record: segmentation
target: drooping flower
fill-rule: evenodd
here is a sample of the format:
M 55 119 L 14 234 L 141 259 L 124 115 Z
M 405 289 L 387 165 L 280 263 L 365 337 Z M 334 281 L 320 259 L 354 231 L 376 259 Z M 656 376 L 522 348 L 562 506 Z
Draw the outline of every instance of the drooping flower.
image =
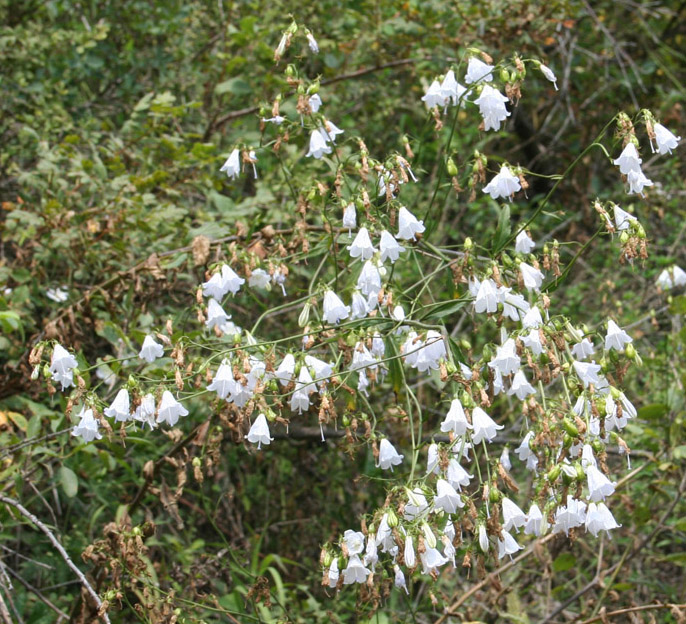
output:
M 409 596 L 409 592 L 404 574 L 401 569 L 396 563 L 393 567 L 394 571 L 394 586 L 400 589 L 404 589 Z
M 393 472 L 393 466 L 401 464 L 404 456 L 400 454 L 398 454 L 395 448 L 388 439 L 384 438 L 380 441 L 379 450 L 379 455 L 377 467 L 379 467 L 384 470 L 390 469 Z
M 538 463 L 538 459 L 536 455 L 532 450 L 530 446 L 530 442 L 534 437 L 534 433 L 530 431 L 526 434 L 519 447 L 515 451 L 520 461 L 527 461 L 527 469 L 531 470 L 535 470 Z
M 637 221 L 636 217 L 625 211 L 618 206 L 614 204 L 614 216 L 615 226 L 618 231 L 623 231 L 629 229 L 632 223 L 636 223 Z
M 354 320 L 358 319 L 365 318 L 369 312 L 369 307 L 368 307 L 366 299 L 361 295 L 359 291 L 355 290 L 352 295 L 351 308 L 351 319 Z
M 440 361 L 446 357 L 446 349 L 442 334 L 434 330 L 429 330 L 426 335 L 426 339 L 423 344 L 422 348 L 418 351 L 416 359 L 413 365 L 421 372 L 425 372 L 429 370 L 438 370 Z
M 248 434 L 244 436 L 249 442 L 258 444 L 258 450 L 261 450 L 261 444 L 269 445 L 274 438 L 270 437 L 270 433 L 267 420 L 265 414 L 260 413 L 253 423 Z
M 384 262 L 389 258 L 392 264 L 399 258 L 400 253 L 405 252 L 405 247 L 399 244 L 392 234 L 384 230 L 381 234 L 380 243 L 381 261 Z
M 240 155 L 238 149 L 234 149 L 220 169 L 220 172 L 226 172 L 227 176 L 231 179 L 237 178 L 240 173 Z
M 416 564 L 416 556 L 414 547 L 413 543 L 413 539 L 411 535 L 406 535 L 405 540 L 403 555 L 405 562 L 406 567 L 410 569 L 414 568 Z
M 350 556 L 362 553 L 364 549 L 365 535 L 361 532 L 352 531 L 350 529 L 345 531 L 343 540 Z
M 217 272 L 206 282 L 202 284 L 204 297 L 211 297 L 219 301 L 229 292 L 235 295 L 240 289 L 241 285 L 245 283 L 245 280 L 237 275 L 230 266 L 223 264 L 219 272 Z
M 608 326 L 605 341 L 605 350 L 608 351 L 614 349 L 620 352 L 624 352 L 625 345 L 633 342 L 632 338 L 613 321 L 608 319 Z
M 591 340 L 587 337 L 586 337 L 572 347 L 571 351 L 574 357 L 578 360 L 582 360 L 589 356 L 594 354 L 595 352 L 594 346 Z
M 258 288 L 265 289 L 269 287 L 271 282 L 271 277 L 268 272 L 260 268 L 256 268 L 258 269 L 254 269 L 248 279 L 248 285 L 253 288 Z
M 367 260 L 363 266 L 363 267 L 357 282 L 357 289 L 361 291 L 363 295 L 368 296 L 368 304 L 370 304 L 372 298 L 375 300 L 381 288 L 381 276 L 378 268 L 372 260 Z
M 55 302 L 60 303 L 67 301 L 69 297 L 69 294 L 65 287 L 57 287 L 55 288 L 48 288 L 45 292 L 46 296 L 51 300 Z
M 592 502 L 588 506 L 586 514 L 585 525 L 586 531 L 592 533 L 594 537 L 597 537 L 598 533 L 603 530 L 607 532 L 620 527 L 608 507 L 602 502 L 597 504 Z
M 184 416 L 188 415 L 188 410 L 179 402 L 175 399 L 171 392 L 164 390 L 159 407 L 157 417 L 157 423 L 167 422 L 171 426 L 175 426 L 180 416 Z
M 334 557 L 329 567 L 327 578 L 329 587 L 336 588 L 340 575 L 338 564 L 338 558 Z
M 526 378 L 524 371 L 520 370 L 516 372 L 512 381 L 510 389 L 507 394 L 510 395 L 516 395 L 519 400 L 525 400 L 528 395 L 535 394 L 536 391 Z
M 446 74 L 440 86 L 440 91 L 444 98 L 444 105 L 448 105 L 448 99 L 452 100 L 452 105 L 457 105 L 458 101 L 462 98 L 467 89 L 457 81 L 453 70 L 449 70 Z
M 334 365 L 324 361 L 311 355 L 305 355 L 305 364 L 310 368 L 314 375 L 314 379 L 317 379 L 320 387 L 324 388 L 327 382 L 333 374 Z
M 313 113 L 317 113 L 322 104 L 321 98 L 319 94 L 315 93 L 309 97 L 308 102 L 309 106 Z
M 531 506 L 527 515 L 527 520 L 523 530 L 525 534 L 530 535 L 541 536 L 547 529 L 549 525 L 545 517 L 538 506 L 534 502 Z
M 296 411 L 300 414 L 308 409 L 310 405 L 310 394 L 316 391 L 316 386 L 314 383 L 307 366 L 302 366 L 300 370 L 299 376 L 295 386 L 295 390 L 291 396 L 290 405 L 292 411 Z
M 430 110 L 436 106 L 444 106 L 449 98 L 450 97 L 445 95 L 441 88 L 441 84 L 436 80 L 434 80 L 429 87 L 425 95 L 421 99 L 426 105 Z
M 540 333 L 538 329 L 532 329 L 528 335 L 521 337 L 522 342 L 527 348 L 531 350 L 534 355 L 539 355 L 543 352 L 543 347 L 540 336 Z
M 210 298 L 208 304 L 206 326 L 209 328 L 217 327 L 221 328 L 232 317 L 227 314 L 215 298 Z
M 111 405 L 103 411 L 106 416 L 115 418 L 115 422 L 126 422 L 130 417 L 130 400 L 128 390 L 124 388 L 120 389 Z
M 492 279 L 488 278 L 480 282 L 475 298 L 474 307 L 476 313 L 481 313 L 485 312 L 490 314 L 497 312 L 498 303 L 500 299 L 496 283 Z
M 498 541 L 498 559 L 502 559 L 507 555 L 511 556 L 513 554 L 522 549 L 522 548 L 507 530 L 503 530 Z
M 427 461 L 427 466 L 426 473 L 428 474 L 432 473 L 439 474 L 439 461 L 438 446 L 436 443 L 432 443 L 428 448 Z
M 133 413 L 133 418 L 135 421 L 143 423 L 143 425 L 147 424 L 152 431 L 156 426 L 154 415 L 156 410 L 155 399 L 152 394 L 148 393 L 143 396 L 140 403 Z
M 446 480 L 442 479 L 438 479 L 436 486 L 437 488 L 436 496 L 434 498 L 434 507 L 437 509 L 441 509 L 447 513 L 452 514 L 456 512 L 457 508 L 461 508 L 465 505 L 461 497 L 450 483 Z
M 236 388 L 235 387 L 236 382 L 233 375 L 231 364 L 229 360 L 224 359 L 220 365 L 215 376 L 211 383 L 207 386 L 207 390 L 210 391 L 216 392 L 220 399 L 225 399 L 229 394 L 233 394 Z
M 446 479 L 457 491 L 461 491 L 461 488 L 469 486 L 470 482 L 474 475 L 469 474 L 459 463 L 457 459 L 451 458 L 448 464 L 448 467 L 446 473 Z
M 275 376 L 279 381 L 282 386 L 285 386 L 292 381 L 295 369 L 295 358 L 291 353 L 287 353 L 275 372 Z
M 519 232 L 516 238 L 515 245 L 515 251 L 519 253 L 527 254 L 531 252 L 535 246 L 535 242 L 531 238 L 528 233 L 524 230 Z
M 664 270 L 659 274 L 656 282 L 662 289 L 667 290 L 676 287 L 686 285 L 686 271 L 685 271 L 676 265 Z
M 144 340 L 142 347 L 138 354 L 140 358 L 150 363 L 151 363 L 156 359 L 163 356 L 163 346 L 155 341 L 153 337 L 149 335 L 147 335 Z
M 422 565 L 422 573 L 428 575 L 437 574 L 438 568 L 448 562 L 448 559 L 443 556 L 437 549 L 427 546 L 424 552 L 420 554 L 420 558 Z
M 671 150 L 676 148 L 678 143 L 681 139 L 681 137 L 677 137 L 663 125 L 657 122 L 654 126 L 655 136 L 657 144 L 657 154 L 664 154 L 668 153 L 671 154 Z
M 378 557 L 377 546 L 374 533 L 370 532 L 367 539 L 367 545 L 365 550 L 365 554 L 363 558 L 363 562 L 365 566 L 370 566 L 372 574 L 374 572 L 376 563 L 378 562 Z
M 472 84 L 482 80 L 486 82 L 491 82 L 493 79 L 492 71 L 495 67 L 486 63 L 475 57 L 471 57 L 469 60 L 465 81 L 468 84 Z
M 531 329 L 541 327 L 543 323 L 542 315 L 538 306 L 532 306 L 525 314 L 522 319 L 522 327 L 525 329 Z
M 526 516 L 519 506 L 508 498 L 505 496 L 502 500 L 503 525 L 506 532 L 513 528 L 518 531 L 526 522 Z
M 545 275 L 538 269 L 526 263 L 520 262 L 519 268 L 523 279 L 524 285 L 528 290 L 537 292 L 539 291 Z
M 520 357 L 517 353 L 515 339 L 509 338 L 501 345 L 496 348 L 496 355 L 489 361 L 488 366 L 493 369 L 498 371 L 503 375 L 508 375 L 514 373 L 520 369 Z
M 550 68 L 543 64 L 541 64 L 540 69 L 546 79 L 553 83 L 555 90 L 558 90 L 557 79 L 554 73 Z
M 628 192 L 638 194 L 644 197 L 643 190 L 646 186 L 652 186 L 653 182 L 645 176 L 641 170 L 631 171 L 627 174 L 627 178 L 630 187 Z
M 555 523 L 553 528 L 553 532 L 564 532 L 568 535 L 571 529 L 584 525 L 586 516 L 586 505 L 584 502 L 574 498 L 568 494 L 566 505 L 558 507 L 555 516 Z
M 348 228 L 349 235 L 351 235 L 351 230 L 356 227 L 356 211 L 355 204 L 351 202 L 346 205 L 344 209 L 343 215 L 342 224 L 344 228 Z
M 596 387 L 600 381 L 598 374 L 602 368 L 593 361 L 589 363 L 574 361 L 573 364 L 574 369 L 586 389 L 591 383 Z
M 462 405 L 459 399 L 452 399 L 450 408 L 444 420 L 441 424 L 441 431 L 445 433 L 452 431 L 458 436 L 463 436 L 471 426 L 467 419 Z
M 307 31 L 306 36 L 309 48 L 310 49 L 312 53 L 316 54 L 320 51 L 319 50 L 318 44 L 315 38 L 311 32 Z
M 417 219 L 408 209 L 403 206 L 401 206 L 398 213 L 398 223 L 399 231 L 397 237 L 402 240 L 416 240 L 416 235 L 425 232 L 425 227 L 422 221 Z
M 321 159 L 325 154 L 329 154 L 332 152 L 332 148 L 325 139 L 319 129 L 314 129 L 311 134 L 309 146 L 309 150 L 305 157 L 313 156 L 316 159 Z
M 343 572 L 344 576 L 344 585 L 347 585 L 355 583 L 364 583 L 371 572 L 365 567 L 360 559 L 359 555 L 355 554 L 350 557 L 347 566 Z
M 488 193 L 493 200 L 503 197 L 511 200 L 512 195 L 521 190 L 521 185 L 518 177 L 512 174 L 510 168 L 506 165 L 502 165 L 499 173 L 482 189 L 484 193 Z
M 368 231 L 366 227 L 361 227 L 351 245 L 347 246 L 348 249 L 352 258 L 360 258 L 363 260 L 370 260 L 376 251 L 373 245 Z
M 506 445 L 502 450 L 499 460 L 500 464 L 506 472 L 510 471 L 512 467 L 509 454 L 509 449 Z
M 472 411 L 472 425 L 473 429 L 472 438 L 472 443 L 475 445 L 479 444 L 482 440 L 485 440 L 491 443 L 497 434 L 497 430 L 504 429 L 503 425 L 499 425 L 490 418 L 483 409 L 477 406 Z
M 425 496 L 421 489 L 415 487 L 414 491 L 408 492 L 408 501 L 405 506 L 404 511 L 404 517 L 408 520 L 412 520 L 419 516 L 429 509 L 429 506 Z
M 334 123 L 329 120 L 324 120 L 324 127 L 320 129 L 320 132 L 325 141 L 330 142 L 335 144 L 337 136 L 344 133 L 344 131 L 337 127 Z
M 94 418 L 93 410 L 89 408 L 87 409 L 84 405 L 78 415 L 79 419 L 78 424 L 74 426 L 71 432 L 71 436 L 81 436 L 86 444 L 94 440 L 98 440 L 102 438 L 102 434 L 98 432 L 99 425 L 98 421 Z
M 343 302 L 332 290 L 327 290 L 324 296 L 323 307 L 323 315 L 327 323 L 332 324 L 337 324 L 339 321 L 348 317 L 350 313 L 350 306 L 346 306 Z
M 78 365 L 77 359 L 59 344 L 56 344 L 53 350 L 49 371 L 52 375 L 52 381 L 60 383 L 63 390 L 74 385 L 73 380 L 73 371 Z
M 640 171 L 642 160 L 639 156 L 635 144 L 629 141 L 625 147 L 619 157 L 613 161 L 615 165 L 619 167 L 622 174 L 627 175 L 632 171 Z
M 506 119 L 511 114 L 507 110 L 505 104 L 509 99 L 494 88 L 489 85 L 485 85 L 481 93 L 475 102 L 479 107 L 484 121 L 484 129 L 487 131 L 491 129 L 498 131 L 500 128 L 500 123 Z
M 614 493 L 615 489 L 614 483 L 609 480 L 595 465 L 588 465 L 586 468 L 587 481 L 589 492 L 589 499 L 593 502 L 597 502 L 603 500 Z

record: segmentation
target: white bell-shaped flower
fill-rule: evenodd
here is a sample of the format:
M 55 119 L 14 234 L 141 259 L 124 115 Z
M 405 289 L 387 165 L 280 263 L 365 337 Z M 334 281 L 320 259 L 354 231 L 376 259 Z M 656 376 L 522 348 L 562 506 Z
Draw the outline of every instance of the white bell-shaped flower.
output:
M 469 59 L 465 81 L 468 84 L 472 84 L 480 81 L 489 82 L 493 81 L 492 71 L 494 66 L 486 63 L 475 57 Z
M 516 372 L 511 383 L 511 387 L 507 394 L 510 396 L 516 395 L 519 400 L 525 400 L 528 395 L 535 394 L 536 391 L 526 378 L 524 371 L 520 370 Z
M 615 490 L 615 484 L 608 479 L 595 465 L 588 465 L 586 469 L 587 482 L 589 491 L 589 499 L 593 502 L 598 502 L 613 494 Z
M 615 204 L 613 209 L 614 213 L 614 220 L 617 231 L 621 231 L 628 230 L 632 223 L 636 223 L 637 221 L 636 217 L 625 211 Z
M 504 497 L 502 500 L 503 526 L 506 531 L 508 531 L 514 528 L 517 532 L 526 522 L 526 516 L 519 506 L 508 498 Z
M 356 285 L 357 289 L 364 295 L 368 297 L 368 305 L 370 301 L 370 297 L 376 298 L 381 288 L 381 276 L 378 268 L 372 260 L 367 260 L 364 264 Z
M 338 564 L 338 558 L 334 557 L 329 567 L 327 578 L 328 585 L 330 588 L 334 588 L 337 586 L 340 575 Z
M 449 70 L 446 74 L 440 86 L 440 91 L 444 98 L 444 105 L 449 104 L 448 99 L 452 100 L 452 105 L 457 105 L 460 100 L 466 92 L 468 90 L 457 81 L 453 70 Z
M 425 95 L 421 99 L 426 105 L 430 109 L 436 106 L 445 106 L 447 98 L 441 88 L 441 84 L 436 80 L 434 80 L 429 87 Z
M 335 143 L 337 136 L 345 132 L 339 128 L 332 122 L 328 120 L 324 120 L 324 127 L 320 128 L 320 132 L 325 141 Z
M 653 182 L 645 176 L 641 170 L 636 171 L 630 171 L 627 175 L 627 180 L 629 183 L 629 193 L 644 196 L 643 189 L 647 186 L 653 186 Z
M 558 507 L 555 516 L 555 523 L 553 527 L 553 533 L 564 532 L 568 535 L 571 529 L 584 525 L 586 517 L 586 505 L 584 502 L 574 498 L 568 494 L 566 505 Z
M 356 217 L 356 210 L 355 205 L 352 201 L 346 205 L 344 209 L 343 214 L 342 224 L 344 228 L 348 228 L 349 235 L 351 235 L 351 230 L 357 226 Z
M 505 530 L 503 530 L 498 541 L 498 559 L 501 559 L 508 555 L 510 556 L 518 551 L 522 549 L 522 548 L 512 536 Z
M 322 105 L 322 101 L 320 96 L 317 92 L 309 97 L 308 103 L 313 113 L 317 113 Z
M 468 487 L 473 476 L 466 471 L 455 458 L 451 458 L 448 464 L 448 467 L 446 473 L 446 479 L 456 491 L 461 491 L 462 487 Z
M 523 279 L 524 285 L 528 291 L 533 291 L 538 292 L 542 284 L 545 275 L 538 269 L 526 263 L 522 262 L 519 267 Z
M 347 247 L 352 258 L 360 258 L 363 260 L 370 260 L 376 251 L 373 245 L 368 231 L 366 227 L 361 227 L 351 245 Z
M 270 433 L 268 423 L 265 414 L 259 414 L 253 423 L 248 434 L 244 436 L 249 442 L 258 444 L 258 450 L 261 450 L 261 444 L 269 445 L 274 438 L 270 437 Z
M 530 236 L 525 230 L 521 230 L 517 236 L 515 242 L 515 251 L 518 253 L 528 254 L 534 249 L 535 243 Z
M 536 469 L 538 462 L 538 458 L 531 448 L 530 443 L 534 437 L 534 433 L 530 431 L 526 434 L 519 447 L 515 451 L 520 461 L 527 461 L 527 469 L 532 470 Z
M 407 595 L 409 595 L 409 591 L 407 587 L 405 576 L 401 568 L 395 563 L 393 567 L 394 573 L 394 586 L 405 591 Z
M 496 348 L 496 355 L 489 361 L 488 366 L 493 369 L 498 371 L 503 375 L 508 375 L 514 373 L 520 369 L 520 357 L 517 353 L 516 344 L 513 338 L 509 338 L 501 345 Z
M 496 89 L 489 85 L 485 85 L 480 95 L 474 102 L 479 106 L 484 122 L 484 129 L 487 131 L 491 129 L 497 131 L 500 129 L 500 123 L 510 116 L 510 112 L 508 112 L 505 103 L 509 101 L 509 98 L 503 95 Z
M 537 306 L 532 306 L 524 315 L 521 320 L 523 329 L 529 329 L 541 327 L 543 324 L 543 319 L 540 310 Z
M 639 156 L 638 152 L 633 142 L 628 142 L 619 157 L 613 161 L 615 165 L 619 167 L 622 174 L 627 175 L 632 171 L 639 171 L 641 170 L 640 166 L 642 161 Z
M 478 531 L 478 540 L 480 548 L 483 553 L 487 553 L 489 550 L 489 540 L 487 532 L 485 526 L 480 523 Z
M 596 387 L 600 382 L 599 374 L 601 369 L 600 365 L 598 365 L 593 361 L 589 363 L 574 361 L 573 364 L 574 370 L 586 389 L 591 383 Z
M 74 426 L 71 432 L 71 436 L 80 436 L 87 443 L 88 443 L 94 440 L 98 440 L 102 438 L 102 434 L 99 433 L 99 423 L 94 416 L 93 410 L 89 408 L 87 409 L 84 405 L 78 415 L 79 419 L 78 424 Z
M 539 507 L 534 502 L 531 506 L 527 515 L 527 520 L 524 526 L 524 533 L 530 535 L 541 536 L 547 530 L 548 526 L 547 520 L 543 515 Z
M 248 285 L 253 288 L 267 289 L 271 283 L 271 277 L 267 271 L 258 267 L 257 269 L 254 269 L 248 279 Z
M 498 430 L 504 429 L 503 425 L 499 425 L 490 418 L 483 409 L 479 407 L 475 407 L 472 411 L 472 425 L 473 429 L 472 438 L 472 442 L 475 446 L 483 440 L 491 443 L 495 438 Z
M 380 243 L 381 260 L 384 262 L 388 259 L 393 263 L 399 258 L 400 253 L 405 252 L 405 247 L 399 244 L 392 234 L 384 230 L 381 234 Z
M 371 572 L 365 567 L 360 559 L 359 555 L 355 554 L 350 557 L 347 566 L 343 572 L 344 578 L 343 584 L 347 585 L 355 583 L 364 583 Z
M 181 403 L 177 401 L 169 391 L 164 391 L 162 396 L 157 415 L 157 423 L 167 422 L 171 426 L 175 426 L 180 416 L 184 416 L 188 415 L 188 412 Z
M 668 153 L 671 154 L 671 150 L 676 148 L 681 138 L 676 136 L 664 126 L 658 122 L 654 126 L 655 137 L 657 145 L 657 154 L 664 154 Z
M 533 354 L 537 356 L 541 354 L 543 350 L 543 345 L 541 341 L 540 333 L 538 329 L 532 329 L 528 335 L 521 338 L 522 341 L 525 346 L 532 351 Z
M 467 419 L 462 405 L 459 399 L 452 399 L 450 408 L 444 420 L 441 424 L 441 431 L 445 433 L 452 431 L 458 436 L 463 436 L 471 426 Z
M 147 335 L 144 340 L 142 347 L 138 355 L 142 359 L 150 363 L 151 363 L 156 359 L 162 357 L 164 351 L 162 345 L 156 342 L 152 336 Z
M 594 354 L 595 350 L 594 346 L 591 340 L 587 337 L 574 345 L 571 350 L 573 356 L 578 360 L 582 360 Z
M 327 142 L 319 129 L 314 129 L 311 134 L 309 146 L 309 150 L 305 157 L 313 157 L 316 159 L 321 159 L 326 154 L 330 154 L 332 151 L 332 147 Z
M 128 390 L 124 388 L 120 389 L 111 405 L 103 411 L 106 416 L 115 418 L 115 422 L 126 422 L 130 417 L 130 399 Z
M 156 407 L 154 395 L 148 393 L 143 396 L 139 405 L 134 411 L 132 416 L 135 421 L 140 422 L 144 425 L 147 424 L 152 431 L 156 427 L 155 416 Z
M 52 375 L 52 380 L 61 384 L 63 390 L 74 385 L 73 380 L 73 369 L 77 367 L 78 363 L 75 357 L 71 354 L 59 344 L 56 344 L 53 350 L 49 370 Z
M 323 309 L 323 316 L 327 323 L 332 324 L 336 324 L 340 321 L 348 317 L 350 313 L 350 306 L 346 306 L 340 298 L 333 291 L 329 290 L 324 294 Z
M 418 220 L 408 209 L 403 206 L 401 206 L 398 213 L 398 226 L 399 230 L 397 238 L 404 240 L 416 240 L 416 235 L 425 232 L 425 227 L 422 221 Z
M 542 72 L 546 79 L 553 83 L 555 90 L 558 90 L 557 79 L 554 73 L 550 68 L 543 64 L 541 64 L 539 68 L 541 72 Z
M 592 502 L 588 506 L 586 514 L 585 525 L 586 531 L 592 533 L 594 537 L 597 537 L 598 533 L 603 530 L 607 532 L 620 527 L 608 507 L 602 502 L 597 504 Z
M 416 564 L 416 555 L 413 543 L 413 539 L 411 535 L 407 535 L 405 539 L 403 554 L 405 564 L 408 569 L 413 569 Z
M 215 298 L 210 298 L 208 304 L 206 326 L 209 328 L 217 327 L 221 328 L 232 317 L 227 314 Z
M 236 382 L 233 375 L 231 364 L 229 360 L 224 359 L 220 365 L 212 381 L 207 387 L 208 391 L 216 392 L 219 398 L 226 399 L 228 395 L 234 393 L 236 389 Z
M 479 283 L 477 294 L 475 296 L 474 308 L 476 313 L 481 313 L 485 312 L 489 314 L 497 312 L 498 304 L 500 300 L 496 283 L 492 279 L 488 278 Z
M 351 319 L 354 320 L 365 318 L 369 312 L 369 308 L 367 304 L 367 300 L 357 290 L 353 292 L 351 304 Z
M 395 448 L 388 439 L 384 438 L 380 441 L 379 450 L 379 454 L 377 467 L 379 467 L 384 470 L 390 469 L 393 472 L 393 466 L 401 465 L 404 455 L 398 454 Z
M 411 521 L 425 512 L 430 508 L 424 494 L 420 488 L 415 488 L 414 490 L 408 493 L 408 501 L 405 506 L 404 511 L 404 518 Z
M 614 349 L 620 352 L 624 352 L 625 345 L 630 343 L 634 340 L 612 320 L 608 320 L 608 326 L 605 341 L 605 350 L 608 351 Z
M 436 486 L 437 490 L 436 495 L 434 498 L 434 508 L 442 510 L 449 514 L 455 513 L 458 508 L 464 507 L 464 502 L 453 486 L 446 480 L 442 479 L 438 479 Z
M 483 192 L 489 194 L 492 199 L 504 198 L 509 199 L 522 188 L 518 177 L 513 174 L 507 165 L 502 165 L 499 173 L 483 188 Z
M 286 386 L 293 380 L 295 369 L 295 359 L 292 353 L 287 353 L 284 357 L 275 372 L 275 376 L 279 381 L 282 386 Z
M 686 285 L 686 271 L 675 265 L 667 269 L 665 269 L 660 273 L 656 282 L 658 286 L 665 290 Z
M 365 537 L 363 533 L 358 531 L 353 531 L 349 529 L 345 531 L 343 539 L 349 555 L 354 555 L 362 553 L 364 549 Z
M 439 568 L 449 561 L 435 548 L 429 547 L 427 546 L 424 552 L 420 554 L 420 558 L 422 565 L 422 573 L 428 575 L 437 574 Z
M 220 172 L 226 172 L 227 176 L 231 179 L 235 179 L 240 173 L 240 155 L 238 149 L 234 149 L 220 169 Z

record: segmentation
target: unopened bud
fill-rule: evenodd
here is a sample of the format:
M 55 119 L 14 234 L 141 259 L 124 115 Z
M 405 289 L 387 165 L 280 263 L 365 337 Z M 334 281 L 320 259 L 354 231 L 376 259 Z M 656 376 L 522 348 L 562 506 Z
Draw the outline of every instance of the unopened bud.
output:
M 452 177 L 457 175 L 458 171 L 457 167 L 452 157 L 448 157 L 446 164 L 446 168 L 448 175 Z
M 426 543 L 430 548 L 435 548 L 437 543 L 436 537 L 426 521 L 424 521 L 421 526 L 423 534 L 424 534 Z

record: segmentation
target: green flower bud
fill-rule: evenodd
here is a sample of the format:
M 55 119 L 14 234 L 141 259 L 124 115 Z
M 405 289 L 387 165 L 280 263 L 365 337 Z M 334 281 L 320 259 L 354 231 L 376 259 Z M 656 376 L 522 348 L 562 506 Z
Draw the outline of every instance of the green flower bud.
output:
M 560 466 L 555 465 L 548 473 L 547 478 L 550 483 L 553 483 L 559 478 L 561 470 Z
M 501 68 L 500 73 L 500 77 L 501 81 L 505 83 L 510 83 L 511 79 L 510 75 L 507 69 L 503 68 Z
M 452 177 L 457 175 L 458 171 L 457 167 L 452 157 L 448 157 L 446 164 L 446 169 L 448 174 Z
M 425 520 L 422 524 L 421 529 L 424 534 L 426 543 L 429 547 L 434 548 L 436 547 L 437 541 L 435 536 L 433 532 Z
M 637 355 L 637 352 L 635 348 L 632 343 L 630 343 L 626 345 L 625 349 L 625 353 L 628 359 L 632 360 L 636 359 Z
M 388 513 L 387 523 L 390 528 L 395 528 L 399 525 L 399 520 L 393 508 L 389 508 Z
M 575 423 L 570 419 L 565 417 L 562 422 L 562 427 L 567 434 L 573 437 L 578 437 L 579 433 L 578 429 Z
M 473 247 L 473 242 L 471 238 L 467 237 L 464 242 L 464 247 L 465 251 L 468 251 L 472 249 Z

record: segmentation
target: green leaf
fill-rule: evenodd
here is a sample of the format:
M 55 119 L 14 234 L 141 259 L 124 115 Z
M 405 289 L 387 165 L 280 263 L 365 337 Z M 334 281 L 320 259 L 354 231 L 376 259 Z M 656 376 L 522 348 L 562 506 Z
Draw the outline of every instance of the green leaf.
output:
M 500 251 L 507 241 L 511 233 L 510 208 L 509 204 L 505 203 L 500 210 L 496 232 L 494 236 L 493 250 L 496 254 Z
M 235 77 L 224 82 L 217 84 L 215 88 L 215 94 L 220 95 L 227 93 L 231 93 L 235 95 L 246 95 L 252 93 L 252 88 L 249 83 L 242 79 L 237 77 Z
M 433 304 L 425 308 L 426 313 L 422 318 L 422 320 L 440 319 L 455 313 L 466 305 L 467 301 L 462 299 L 455 300 Z
M 571 553 L 567 552 L 559 555 L 553 562 L 552 567 L 555 572 L 561 572 L 566 571 L 572 568 L 576 563 L 576 557 Z
M 63 465 L 58 472 L 60 483 L 65 494 L 69 498 L 73 498 L 78 493 L 78 479 L 75 473 L 69 468 Z
M 643 419 L 653 420 L 661 418 L 666 415 L 669 411 L 669 406 L 665 404 L 649 404 L 638 409 L 638 418 Z

